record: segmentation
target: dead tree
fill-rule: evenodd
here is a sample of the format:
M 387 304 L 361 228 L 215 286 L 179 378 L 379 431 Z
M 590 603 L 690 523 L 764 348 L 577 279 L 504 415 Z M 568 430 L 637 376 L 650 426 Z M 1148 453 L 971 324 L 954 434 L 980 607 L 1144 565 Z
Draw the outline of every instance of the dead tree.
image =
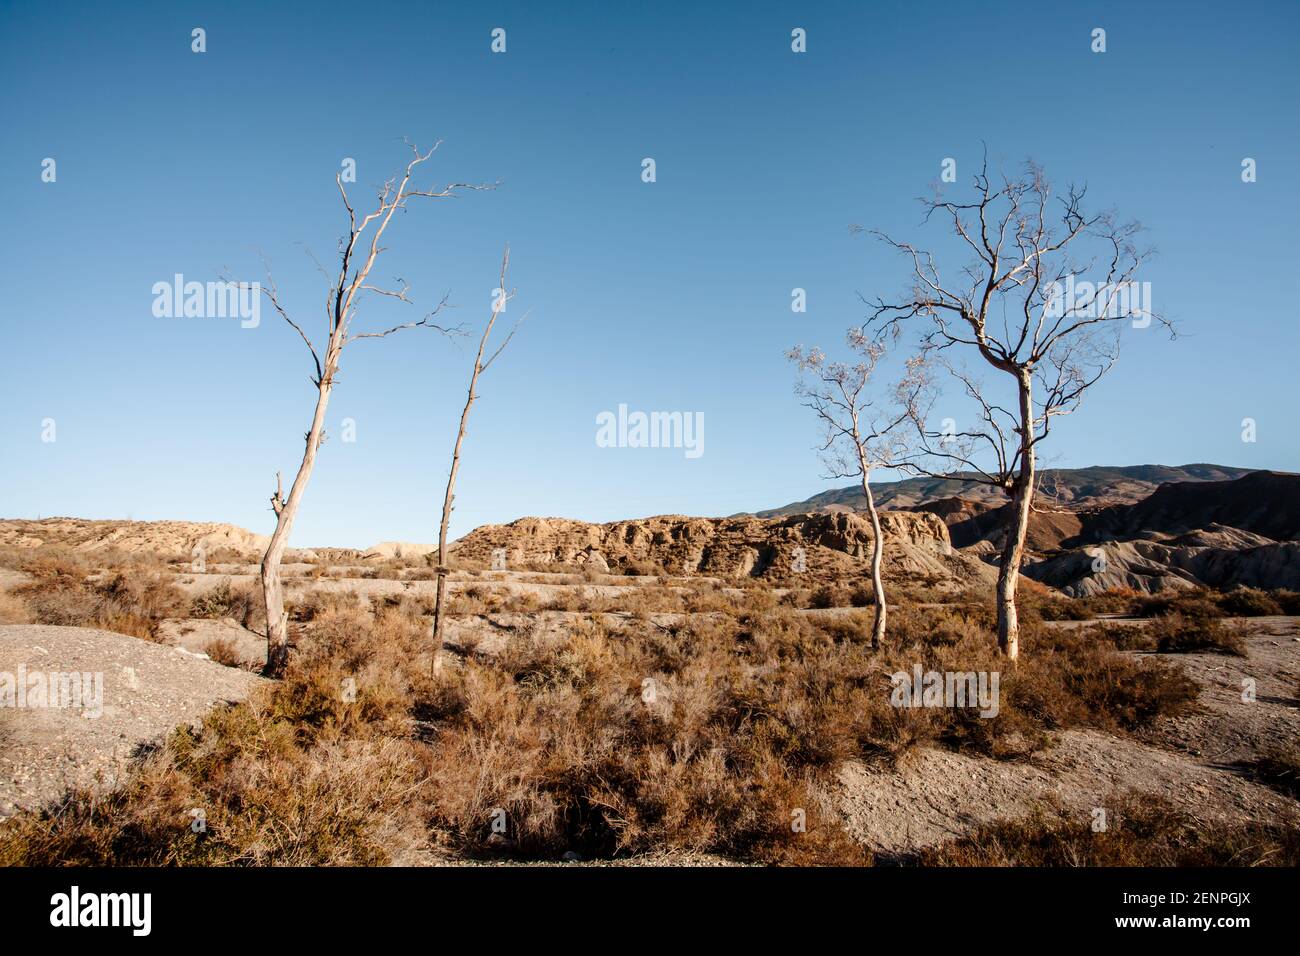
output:
M 316 463 L 318 451 L 325 439 L 324 424 L 329 400 L 336 381 L 342 351 L 360 339 L 383 338 L 405 329 L 428 328 L 447 334 L 453 331 L 433 322 L 448 303 L 445 296 L 433 310 L 421 319 L 370 332 L 352 332 L 352 321 L 365 292 L 410 304 L 409 287 L 403 280 L 395 290 L 369 284 L 370 273 L 385 248 L 379 244 L 397 209 L 405 209 L 410 199 L 449 199 L 464 190 L 492 188 L 488 186 L 453 183 L 441 187 L 417 188 L 411 182 L 418 167 L 430 159 L 440 144 L 436 144 L 424 154 L 412 145 L 412 157 L 401 173 L 392 177 L 379 188 L 376 208 L 359 219 L 339 174 L 335 178 L 349 222 L 348 236 L 339 243 L 340 264 L 331 281 L 326 303 L 327 333 L 323 355 L 319 352 L 300 324 L 293 320 L 280 301 L 278 290 L 269 275 L 263 291 L 278 312 L 310 350 L 316 371 L 311 379 L 317 393 L 312 421 L 307 432 L 302 459 L 286 498 L 277 473 L 277 486 L 271 500 L 277 523 L 261 563 L 261 580 L 266 611 L 268 648 L 264 674 L 273 677 L 282 677 L 288 661 L 288 631 L 280 567 L 297 512 Z
M 1010 500 L 997 584 L 998 647 L 1011 660 L 1019 655 L 1016 589 L 1034 497 L 1038 446 L 1048 437 L 1055 418 L 1075 411 L 1086 392 L 1117 360 L 1122 326 L 1148 327 L 1154 320 L 1172 333 L 1172 325 L 1151 310 L 1148 298 L 1135 278 L 1153 252 L 1136 246 L 1140 224 L 1120 224 L 1111 212 L 1088 214 L 1083 209 L 1086 189 L 1073 187 L 1056 199 L 1040 167 L 1028 162 L 1020 174 L 990 179 L 986 163 L 973 180 L 974 197 L 963 204 L 937 197 L 923 201 L 926 223 L 936 214 L 951 222 L 960 250 L 971 257 L 951 280 L 941 274 L 933 254 L 880 233 L 874 233 L 910 261 L 912 287 L 900 301 L 875 300 L 863 328 L 879 339 L 901 335 L 905 327 L 919 324 L 923 360 L 912 366 L 914 384 L 925 383 L 932 368 L 943 367 L 959 381 L 979 420 L 971 428 L 935 428 L 929 414 L 935 393 L 914 403 L 912 417 L 924 460 L 943 466 L 920 472 L 945 478 L 953 473 L 1002 489 Z M 995 392 L 948 357 L 961 353 L 979 357 L 1005 386 L 1010 401 L 999 401 Z
M 882 571 L 885 538 L 870 483 L 873 468 L 898 466 L 906 459 L 907 449 L 901 427 L 907 422 L 915 401 L 900 391 L 899 407 L 887 414 L 879 412 L 865 394 L 884 351 L 882 344 L 870 340 L 859 328 L 848 332 L 848 345 L 860 358 L 855 364 L 829 361 L 819 348 L 804 351 L 801 345 L 786 353 L 806 378 L 797 383 L 795 392 L 803 398 L 805 406 L 813 410 L 824 426 L 825 436 L 820 450 L 830 478 L 860 477 L 873 534 L 871 561 L 872 592 L 875 609 L 872 637 L 872 649 L 880 647 L 885 637 L 888 610 Z
M 467 432 L 467 423 L 471 409 L 477 397 L 477 384 L 480 376 L 502 352 L 513 337 L 523 319 L 519 320 L 498 347 L 485 362 L 483 357 L 495 322 L 515 293 L 506 291 L 506 279 L 509 262 L 509 247 L 507 243 L 501 264 L 500 283 L 493 298 L 492 310 L 480 339 L 472 369 L 465 403 L 463 407 L 456 439 L 454 443 L 450 470 L 444 498 L 439 531 L 436 574 L 437 580 L 433 641 L 435 666 L 442 643 L 446 578 L 448 573 L 446 554 L 448 528 L 453 507 L 455 483 L 458 474 L 462 446 Z

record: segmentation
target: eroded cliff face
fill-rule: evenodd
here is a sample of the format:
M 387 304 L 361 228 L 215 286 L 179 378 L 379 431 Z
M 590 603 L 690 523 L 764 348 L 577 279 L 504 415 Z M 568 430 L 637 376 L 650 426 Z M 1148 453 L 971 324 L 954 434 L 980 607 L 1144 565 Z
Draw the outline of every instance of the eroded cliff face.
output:
M 617 570 L 656 567 L 673 574 L 696 574 L 725 578 L 775 576 L 806 573 L 814 577 L 859 571 L 865 566 L 872 546 L 872 528 L 866 515 L 848 513 L 822 513 L 770 519 L 743 517 L 712 519 L 671 515 L 600 524 L 553 518 L 523 518 L 506 525 L 481 526 L 455 544 L 454 554 L 461 559 L 491 563 L 496 556 L 512 568 L 539 563 Z M 886 571 L 911 576 L 965 582 L 980 576 L 984 568 L 977 560 L 954 553 L 945 524 L 934 514 L 899 511 L 881 513 L 886 542 Z

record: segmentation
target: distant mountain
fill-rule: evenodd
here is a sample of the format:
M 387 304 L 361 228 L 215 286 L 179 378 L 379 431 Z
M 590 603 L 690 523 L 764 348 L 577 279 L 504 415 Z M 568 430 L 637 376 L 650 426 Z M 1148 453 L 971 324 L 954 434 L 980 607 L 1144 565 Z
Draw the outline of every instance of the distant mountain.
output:
M 1195 462 L 1181 466 L 1147 465 L 1121 466 L 1093 466 L 1075 469 L 1047 469 L 1040 473 L 1044 505 L 1073 511 L 1136 503 L 1147 498 L 1161 485 L 1174 482 L 1230 481 L 1250 473 L 1254 470 Z M 891 509 L 907 509 L 949 498 L 960 498 L 973 505 L 994 508 L 1004 505 L 1008 499 L 999 491 L 958 476 L 946 479 L 923 477 L 872 485 L 878 506 Z M 754 513 L 757 517 L 777 517 L 805 513 L 856 511 L 865 509 L 865 501 L 858 484 L 818 494 L 802 501 Z
M 1164 484 L 1140 503 L 1131 506 L 1117 505 L 1088 516 L 1081 530 L 1086 541 L 1133 538 L 1152 533 L 1183 534 L 1216 526 L 1226 526 L 1279 541 L 1300 539 L 1300 475 L 1258 470 L 1236 481 L 1181 483 Z
M 1234 481 L 1166 483 L 1137 505 L 1121 504 L 1065 517 L 1079 518 L 1079 534 L 1059 540 L 1056 548 L 1043 548 L 1041 556 L 1031 556 L 1024 574 L 1076 596 L 1096 593 L 1119 587 L 1148 592 L 1204 586 L 1226 589 L 1238 586 L 1294 590 L 1300 587 L 1300 475 L 1259 470 Z M 985 543 L 997 537 L 990 531 Z

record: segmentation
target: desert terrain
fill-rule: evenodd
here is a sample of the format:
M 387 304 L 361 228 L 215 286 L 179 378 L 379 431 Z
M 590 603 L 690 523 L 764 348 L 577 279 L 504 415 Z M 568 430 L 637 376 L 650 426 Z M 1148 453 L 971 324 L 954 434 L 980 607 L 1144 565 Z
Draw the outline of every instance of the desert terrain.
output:
M 598 525 L 549 517 L 475 529 L 452 549 L 449 620 L 441 646 L 431 644 L 436 549 L 410 542 L 290 551 L 284 567 L 292 640 L 291 670 L 281 682 L 259 677 L 267 646 L 256 568 L 267 539 L 231 525 L 57 519 L 0 521 L 0 673 L 101 673 L 102 710 L 0 708 L 0 861 L 8 863 L 153 864 L 624 865 L 1294 864 L 1297 860 L 1300 614 L 1295 475 L 1177 475 L 1138 494 L 1124 483 L 1118 501 L 1070 491 L 1035 515 L 1021 596 L 1025 650 L 1017 665 L 998 660 L 992 639 L 993 509 L 939 487 L 883 513 L 891 631 L 883 648 L 871 649 L 870 523 L 841 505 L 806 512 L 709 518 L 663 516 Z M 961 708 L 891 706 L 891 675 L 916 669 L 1001 674 L 996 717 Z

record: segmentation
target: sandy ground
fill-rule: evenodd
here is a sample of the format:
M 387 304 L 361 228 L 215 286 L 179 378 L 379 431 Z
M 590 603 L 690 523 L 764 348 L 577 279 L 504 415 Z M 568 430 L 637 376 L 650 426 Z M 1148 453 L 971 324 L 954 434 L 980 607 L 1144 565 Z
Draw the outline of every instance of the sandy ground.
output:
M 0 705 L 0 818 L 11 815 L 19 808 L 36 808 L 61 796 L 70 786 L 112 786 L 121 776 L 133 756 L 183 722 L 197 722 L 213 705 L 244 699 L 263 679 L 243 670 L 226 667 L 162 645 L 101 630 L 37 625 L 4 625 L 0 627 L 0 674 L 18 675 L 23 667 L 28 678 L 53 672 L 100 674 L 103 707 L 74 707 L 22 706 Z

